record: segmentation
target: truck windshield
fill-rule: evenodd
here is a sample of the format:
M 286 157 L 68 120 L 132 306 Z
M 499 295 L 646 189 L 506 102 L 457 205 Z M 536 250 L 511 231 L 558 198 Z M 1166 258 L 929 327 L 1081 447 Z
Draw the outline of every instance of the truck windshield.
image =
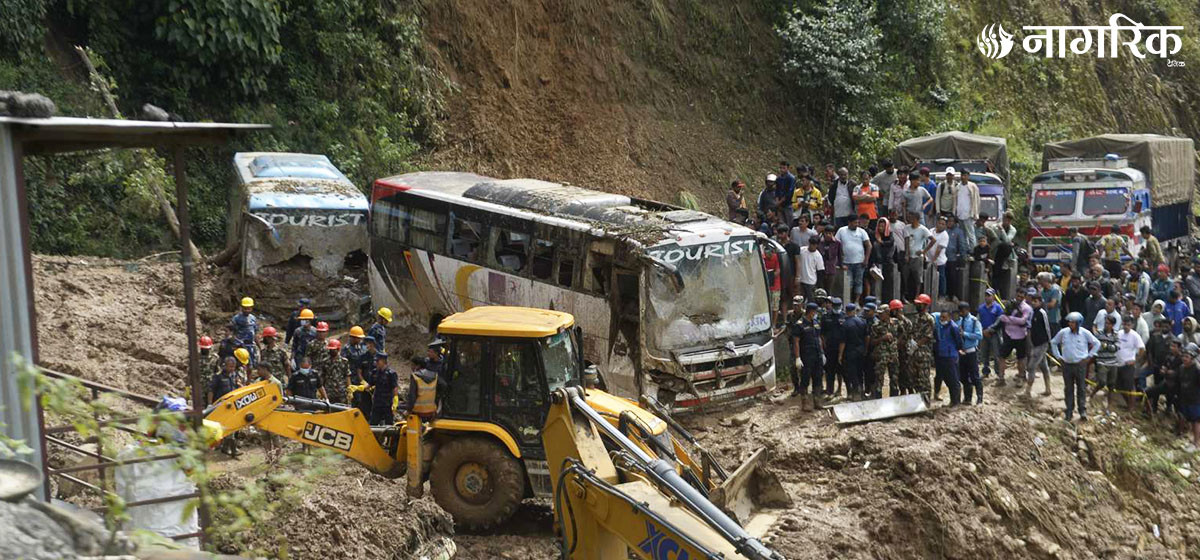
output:
M 660 267 L 648 267 L 647 337 L 652 347 L 665 351 L 684 348 L 711 347 L 715 342 L 766 331 L 770 328 L 769 307 L 762 263 L 757 243 L 753 237 L 740 237 L 717 243 L 680 246 L 675 244 L 655 246 L 649 250 L 650 257 L 676 267 L 683 282 L 678 288 L 674 278 Z
M 1116 214 L 1124 214 L 1127 210 L 1130 201 L 1128 189 L 1124 188 L 1110 188 L 1108 189 L 1091 189 L 1084 191 L 1084 197 L 1082 210 L 1085 215 L 1094 216 Z
M 999 198 L 994 196 L 986 196 L 980 198 L 979 212 L 981 216 L 985 214 L 992 220 L 997 219 L 1000 215 L 1000 207 Z
M 541 340 L 540 343 L 546 374 L 547 385 L 550 392 L 571 385 L 579 385 L 580 377 L 578 356 L 574 343 L 568 331 L 564 331 L 557 334 Z
M 1063 216 L 1073 214 L 1075 210 L 1076 190 L 1036 190 L 1031 213 L 1035 216 Z

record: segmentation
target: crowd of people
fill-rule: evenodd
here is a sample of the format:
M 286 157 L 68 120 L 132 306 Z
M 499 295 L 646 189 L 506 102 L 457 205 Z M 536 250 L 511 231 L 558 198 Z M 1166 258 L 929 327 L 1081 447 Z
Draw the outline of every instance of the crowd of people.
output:
M 443 341 L 436 339 L 430 343 L 425 356 L 415 356 L 406 350 L 402 354 L 413 376 L 407 397 L 403 402 L 398 398 L 400 380 L 396 371 L 389 366 L 389 357 L 385 347 L 388 325 L 392 320 L 392 311 L 384 306 L 376 311 L 373 323 L 365 329 L 357 324 L 349 328 L 344 341 L 331 336 L 328 322 L 318 320 L 307 297 L 299 300 L 281 334 L 275 326 L 261 326 L 250 296 L 240 301 L 241 308 L 225 326 L 225 336 L 217 342 L 207 335 L 199 339 L 201 389 L 205 403 L 211 403 L 242 386 L 261 381 L 273 382 L 285 396 L 311 400 L 314 407 L 322 403 L 358 407 L 373 425 L 392 425 L 397 411 L 428 415 L 430 399 L 423 393 L 433 394 L 444 363 Z M 237 456 L 236 438 L 222 439 L 222 451 Z
M 1010 287 L 1018 272 L 1017 232 L 1011 213 L 1005 213 L 998 223 L 988 223 L 992 217 L 980 212 L 979 188 L 968 171 L 948 168 L 941 183 L 933 181 L 929 167 L 912 169 L 886 161 L 859 173 L 855 182 L 847 168 L 826 163 L 823 182 L 815 177 L 812 165 L 793 166 L 782 160 L 777 173 L 768 174 L 754 204 L 747 204 L 744 181 L 733 181 L 726 199 L 729 220 L 749 226 L 775 239 L 785 248 L 787 256 L 765 255 L 774 308 L 782 311 L 792 296 L 801 295 L 811 302 L 817 287 L 833 294 L 842 283 L 848 284 L 849 300 L 861 306 L 869 295 L 881 300 L 899 299 L 909 305 L 920 292 L 955 302 L 966 298 L 961 282 L 968 263 L 980 262 L 983 276 L 996 288 Z

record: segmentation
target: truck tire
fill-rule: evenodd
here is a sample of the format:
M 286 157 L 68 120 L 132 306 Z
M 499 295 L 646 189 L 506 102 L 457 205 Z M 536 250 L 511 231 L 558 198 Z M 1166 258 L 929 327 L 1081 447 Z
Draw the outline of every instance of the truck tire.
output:
M 477 437 L 456 437 L 441 445 L 433 458 L 429 478 L 431 492 L 436 502 L 452 516 L 460 529 L 475 531 L 491 528 L 509 519 L 515 512 L 525 494 L 526 478 L 521 464 L 499 442 Z

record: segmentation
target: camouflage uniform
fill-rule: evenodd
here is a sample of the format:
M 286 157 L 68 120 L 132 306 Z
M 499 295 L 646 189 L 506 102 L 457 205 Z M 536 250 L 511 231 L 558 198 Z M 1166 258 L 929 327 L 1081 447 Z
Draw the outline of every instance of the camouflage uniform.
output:
M 348 387 L 351 368 L 349 361 L 339 356 L 331 356 L 326 352 L 319 365 L 314 366 L 321 378 L 328 398 L 331 403 L 348 404 Z
M 289 353 L 277 344 L 271 348 L 264 347 L 259 362 L 267 366 L 272 376 L 278 379 L 282 384 L 286 385 L 288 379 L 287 372 L 287 364 L 290 362 Z
M 872 395 L 882 392 L 883 380 L 883 373 L 888 371 L 889 396 L 894 396 L 898 394 L 897 364 L 899 359 L 899 342 L 903 334 L 900 330 L 901 326 L 895 317 L 888 320 L 877 320 L 871 325 L 869 333 L 872 347 L 871 356 L 876 369 L 876 375 L 873 381 L 873 386 L 867 388 Z M 891 335 L 891 340 L 886 340 L 886 335 Z
M 310 359 L 313 367 L 315 369 L 319 361 L 323 360 L 328 353 L 326 346 L 329 339 L 322 340 L 318 338 L 314 338 L 307 346 L 304 355 Z M 299 368 L 299 362 L 295 365 Z
M 932 315 L 927 312 L 920 312 L 911 320 L 910 339 L 916 343 L 908 362 L 911 387 L 916 393 L 928 393 L 931 389 L 929 371 L 933 364 L 934 330 L 935 321 Z
M 200 401 L 206 401 L 206 395 L 212 379 L 223 367 L 222 360 L 218 354 L 210 350 L 209 354 L 200 356 L 199 363 L 200 370 L 199 370 L 201 393 Z

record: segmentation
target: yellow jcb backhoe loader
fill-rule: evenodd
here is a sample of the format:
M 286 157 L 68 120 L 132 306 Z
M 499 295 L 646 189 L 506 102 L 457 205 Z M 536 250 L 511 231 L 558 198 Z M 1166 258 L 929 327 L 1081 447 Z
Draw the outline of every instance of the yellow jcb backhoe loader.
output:
M 453 315 L 441 321 L 437 333 L 448 342 L 448 354 L 442 375 L 448 384 L 436 419 L 427 423 L 412 415 L 393 426 L 371 426 L 359 409 L 296 397 L 284 397 L 272 383 L 262 382 L 242 387 L 223 397 L 205 411 L 207 420 L 220 424 L 223 438 L 247 425 L 348 456 L 376 473 L 393 479 L 407 474 L 409 493 L 420 496 L 426 480 L 437 503 L 453 516 L 460 529 L 475 530 L 489 528 L 509 519 L 524 498 L 553 496 L 551 469 L 541 440 L 553 392 L 569 387 L 584 387 L 584 365 L 580 350 L 582 335 L 570 314 L 529 308 L 485 306 Z M 730 474 L 671 420 L 689 446 L 673 436 L 667 421 L 633 402 L 590 388 L 585 397 L 589 407 L 647 455 L 665 461 L 686 484 L 745 522 L 760 508 L 787 506 L 791 501 L 775 476 L 767 468 L 764 449 Z

